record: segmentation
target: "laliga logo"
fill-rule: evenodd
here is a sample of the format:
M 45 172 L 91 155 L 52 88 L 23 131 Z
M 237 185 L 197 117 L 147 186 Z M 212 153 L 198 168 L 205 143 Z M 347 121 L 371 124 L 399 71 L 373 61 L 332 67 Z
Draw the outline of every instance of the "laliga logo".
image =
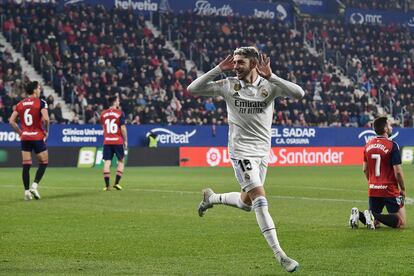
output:
M 360 24 L 364 23 L 364 18 L 363 14 L 359 13 L 352 13 L 350 17 L 350 22 L 353 24 Z
M 157 134 L 157 141 L 163 144 L 169 144 L 167 143 L 176 144 L 188 144 L 189 142 L 189 138 L 196 134 L 196 129 L 191 132 L 186 131 L 184 134 L 180 134 L 174 133 L 174 132 L 164 128 L 155 128 L 150 131 L 151 132 Z M 149 133 L 150 135 L 149 131 L 146 135 L 148 137 Z
M 213 167 L 219 165 L 221 160 L 221 156 L 220 151 L 216 148 L 210 148 L 206 154 L 206 159 L 208 164 Z
M 359 140 L 360 139 L 363 137 L 364 137 L 366 143 L 371 140 L 371 139 L 376 137 L 376 134 L 374 130 L 366 130 L 362 132 L 358 135 Z M 388 139 L 392 140 L 398 136 L 399 134 L 399 132 L 397 132 Z M 372 135 L 369 135 L 370 134 Z

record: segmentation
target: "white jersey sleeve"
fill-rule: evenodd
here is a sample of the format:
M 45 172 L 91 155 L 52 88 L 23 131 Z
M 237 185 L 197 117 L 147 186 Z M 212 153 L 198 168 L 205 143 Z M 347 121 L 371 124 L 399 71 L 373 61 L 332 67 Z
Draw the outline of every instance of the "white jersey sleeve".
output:
M 287 97 L 292 98 L 301 99 L 304 95 L 305 94 L 302 88 L 298 85 L 289 81 L 283 79 L 279 77 L 272 73 L 271 77 L 268 80 L 273 92 L 275 93 L 277 97 Z
M 229 128 L 228 139 L 228 148 L 230 157 L 236 159 L 243 159 L 268 157 L 270 152 L 271 140 L 271 127 L 273 118 L 274 106 L 274 101 L 276 97 L 289 97 L 299 99 L 303 97 L 304 92 L 300 86 L 280 78 L 273 74 L 268 80 L 259 76 L 253 84 L 246 83 L 236 78 L 232 77 L 214 82 L 213 80 L 222 72 L 218 66 L 198 78 L 189 85 L 188 89 L 193 95 L 216 96 L 223 96 L 227 107 Z
M 208 96 L 215 96 L 222 95 L 223 91 L 227 90 L 228 85 L 226 80 L 212 81 L 222 73 L 221 69 L 217 65 L 216 67 L 199 77 L 195 80 L 188 86 L 188 90 L 191 94 L 195 95 Z

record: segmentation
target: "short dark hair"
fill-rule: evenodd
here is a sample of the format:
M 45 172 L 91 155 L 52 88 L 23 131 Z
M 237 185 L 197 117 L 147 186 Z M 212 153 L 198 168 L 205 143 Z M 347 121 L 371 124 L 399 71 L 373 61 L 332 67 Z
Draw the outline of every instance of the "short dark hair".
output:
M 26 86 L 26 90 L 27 94 L 31 95 L 33 94 L 35 89 L 38 87 L 39 83 L 38 81 L 33 81 L 29 82 Z
M 246 57 L 246 58 L 250 58 L 259 59 L 259 51 L 254 47 L 250 46 L 248 47 L 241 47 L 234 50 L 233 55 L 242 55 Z
M 382 116 L 375 119 L 373 124 L 374 130 L 377 135 L 383 135 L 385 132 L 385 127 L 387 126 L 387 122 L 388 118 L 386 116 Z
M 110 96 L 108 99 L 109 107 L 110 105 L 111 107 L 118 98 L 118 96 Z

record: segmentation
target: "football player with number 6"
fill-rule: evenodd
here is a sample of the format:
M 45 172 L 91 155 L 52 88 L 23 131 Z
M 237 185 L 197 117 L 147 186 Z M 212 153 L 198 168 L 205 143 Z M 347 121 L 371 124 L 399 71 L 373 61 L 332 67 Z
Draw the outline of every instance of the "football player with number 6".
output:
M 45 141 L 47 140 L 49 132 L 49 124 L 48 107 L 47 103 L 39 98 L 41 93 L 41 88 L 38 81 L 32 81 L 26 86 L 26 90 L 28 97 L 18 103 L 9 120 L 9 122 L 13 129 L 18 133 L 21 140 L 21 144 L 22 164 L 23 168 L 22 173 L 22 178 L 25 190 L 24 197 L 25 200 L 31 200 L 32 196 L 38 200 L 41 198 L 38 190 L 38 185 L 43 176 L 48 165 L 48 152 Z M 38 167 L 34 181 L 30 188 L 30 170 L 32 163 L 31 151 L 34 151 L 38 160 Z M 17 118 L 19 118 L 20 124 L 20 129 L 17 123 Z

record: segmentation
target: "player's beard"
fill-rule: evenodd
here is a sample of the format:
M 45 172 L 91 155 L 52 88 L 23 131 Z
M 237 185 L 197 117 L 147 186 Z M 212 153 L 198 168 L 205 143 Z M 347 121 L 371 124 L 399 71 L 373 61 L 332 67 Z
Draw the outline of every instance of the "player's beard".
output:
M 251 71 L 247 69 L 245 70 L 243 70 L 235 71 L 236 75 L 239 80 L 245 80 L 246 77 Z

